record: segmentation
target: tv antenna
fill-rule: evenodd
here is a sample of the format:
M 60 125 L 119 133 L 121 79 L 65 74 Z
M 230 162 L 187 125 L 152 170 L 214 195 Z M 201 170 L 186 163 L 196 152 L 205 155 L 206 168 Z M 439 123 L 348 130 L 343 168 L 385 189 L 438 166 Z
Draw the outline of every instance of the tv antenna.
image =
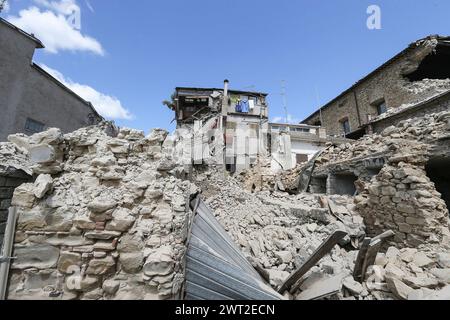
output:
M 320 102 L 320 99 L 318 87 L 316 84 L 315 88 L 316 96 L 316 101 L 319 108 L 320 124 L 320 126 L 323 126 L 322 108 L 322 106 Z
M 287 125 L 289 118 L 287 106 L 286 91 L 286 82 L 287 81 L 283 80 L 281 82 L 281 93 L 282 99 L 283 109 L 285 113 L 285 122 Z

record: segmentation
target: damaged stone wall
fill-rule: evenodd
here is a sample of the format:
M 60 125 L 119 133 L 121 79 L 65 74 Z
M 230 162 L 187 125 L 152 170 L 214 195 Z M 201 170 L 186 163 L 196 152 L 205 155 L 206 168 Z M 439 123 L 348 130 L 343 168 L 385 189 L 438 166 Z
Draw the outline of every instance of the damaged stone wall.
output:
M 438 113 L 450 110 L 450 92 L 447 93 L 416 104 L 409 104 L 403 105 L 398 108 L 392 110 L 376 118 L 370 125 L 373 132 L 377 133 L 381 133 L 385 129 L 407 119 L 414 118 L 424 117 L 429 114 Z
M 329 135 L 343 135 L 343 131 L 342 120 L 348 118 L 350 123 L 351 131 L 356 130 L 369 121 L 367 115 L 371 115 L 373 119 L 378 116 L 376 105 L 384 100 L 388 108 L 396 108 L 406 104 L 417 103 L 431 97 L 444 92 L 450 90 L 450 79 L 425 79 L 421 81 L 410 82 L 405 76 L 413 72 L 418 69 L 421 61 L 430 54 L 432 54 L 437 44 L 437 39 L 432 37 L 417 42 L 410 47 L 404 55 L 399 58 L 357 85 L 355 89 L 345 94 L 322 109 L 321 116 L 318 112 L 304 123 L 313 124 L 320 122 L 322 116 L 322 126 L 326 128 Z
M 188 202 L 197 189 L 190 182 L 177 178 L 184 176 L 183 169 L 164 153 L 163 145 L 168 133 L 163 130 L 155 130 L 146 138 L 142 132 L 122 128 L 116 138 L 107 135 L 108 126 L 81 129 L 66 135 L 55 129 L 29 137 L 18 135 L 9 138 L 27 151 L 34 164 L 33 172 L 37 177 L 35 182 L 21 185 L 15 191 L 12 203 L 18 209 L 18 221 L 13 254 L 16 258 L 11 267 L 8 299 L 165 299 L 179 297 L 184 279 L 183 258 L 186 250 L 185 243 L 191 218 Z
M 396 127 L 392 126 L 387 128 L 380 134 L 369 135 L 355 142 L 330 148 L 317 159 L 316 168 L 313 174 L 313 180 L 345 172 L 354 174 L 358 179 L 354 184 L 359 194 L 355 199 L 356 208 L 364 218 L 368 233 L 371 237 L 389 229 L 397 232 L 393 242 L 400 246 L 415 246 L 425 243 L 437 243 L 448 240 L 449 234 L 449 222 L 448 209 L 440 193 L 436 190 L 436 186 L 427 175 L 425 167 L 429 160 L 436 156 L 450 158 L 449 148 L 442 148 L 448 139 L 450 128 L 448 111 L 402 121 Z M 327 192 L 334 190 L 328 184 Z M 378 163 L 378 169 L 370 166 Z M 334 182 L 329 178 L 327 183 Z
M 21 150 L 11 143 L 2 143 L 0 145 L 0 254 L 2 246 L 8 217 L 8 211 L 11 205 L 11 201 L 15 188 L 23 183 L 30 181 L 32 177 L 27 173 L 31 173 L 24 167 L 27 165 L 26 156 Z

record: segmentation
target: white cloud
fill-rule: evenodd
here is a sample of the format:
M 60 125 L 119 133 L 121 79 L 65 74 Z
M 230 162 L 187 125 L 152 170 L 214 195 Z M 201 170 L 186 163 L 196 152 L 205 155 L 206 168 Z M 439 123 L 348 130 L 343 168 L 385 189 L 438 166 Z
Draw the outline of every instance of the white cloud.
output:
M 80 8 L 76 2 L 76 0 L 62 0 L 58 1 L 38 0 L 34 0 L 35 3 L 39 5 L 47 8 L 51 10 L 64 15 L 68 15 L 72 13 L 74 11 L 80 11 Z
M 42 41 L 45 46 L 47 51 L 51 53 L 57 53 L 64 50 L 71 51 L 84 51 L 91 52 L 98 55 L 104 55 L 104 50 L 99 42 L 94 38 L 84 35 L 78 30 L 74 29 L 62 13 L 57 14 L 51 11 L 42 11 L 36 7 L 32 7 L 20 11 L 18 17 L 14 16 L 10 16 L 6 19 L 13 24 L 26 31 L 33 34 Z M 57 10 L 64 10 L 64 6 L 61 4 L 67 1 L 60 2 L 61 7 Z
M 114 119 L 123 119 L 130 120 L 134 118 L 130 111 L 124 108 L 119 100 L 115 97 L 111 96 L 101 93 L 89 86 L 77 83 L 68 78 L 64 77 L 62 73 L 47 66 L 42 64 L 41 67 L 50 74 L 57 79 L 62 83 L 81 97 L 86 100 L 91 102 L 99 114 L 107 118 Z
M 287 123 L 290 124 L 298 124 L 302 121 L 301 120 L 297 118 L 290 114 L 288 114 L 287 119 Z M 274 117 L 271 122 L 276 123 L 286 123 L 286 116 L 277 116 L 279 117 Z

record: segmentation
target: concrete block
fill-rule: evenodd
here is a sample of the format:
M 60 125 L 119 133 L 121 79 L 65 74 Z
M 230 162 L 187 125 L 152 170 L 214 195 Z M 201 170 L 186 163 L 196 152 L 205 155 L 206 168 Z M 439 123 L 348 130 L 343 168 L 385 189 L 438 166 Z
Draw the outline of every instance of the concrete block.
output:
M 56 159 L 56 153 L 53 147 L 49 145 L 41 144 L 43 145 L 38 145 L 34 147 L 29 150 L 30 160 L 34 163 L 42 164 L 54 162 Z

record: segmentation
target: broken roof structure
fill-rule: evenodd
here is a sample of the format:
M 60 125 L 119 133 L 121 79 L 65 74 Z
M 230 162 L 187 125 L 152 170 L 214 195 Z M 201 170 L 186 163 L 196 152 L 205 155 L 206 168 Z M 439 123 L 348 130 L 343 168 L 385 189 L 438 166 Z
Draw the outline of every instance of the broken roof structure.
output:
M 302 123 L 315 124 L 320 124 L 325 127 L 330 134 L 339 135 L 344 135 L 351 138 L 361 137 L 365 132 L 365 125 L 378 116 L 386 112 L 406 104 L 417 103 L 444 92 L 450 90 L 450 37 L 433 35 L 411 43 L 406 49 L 399 53 L 350 87 L 305 119 Z

